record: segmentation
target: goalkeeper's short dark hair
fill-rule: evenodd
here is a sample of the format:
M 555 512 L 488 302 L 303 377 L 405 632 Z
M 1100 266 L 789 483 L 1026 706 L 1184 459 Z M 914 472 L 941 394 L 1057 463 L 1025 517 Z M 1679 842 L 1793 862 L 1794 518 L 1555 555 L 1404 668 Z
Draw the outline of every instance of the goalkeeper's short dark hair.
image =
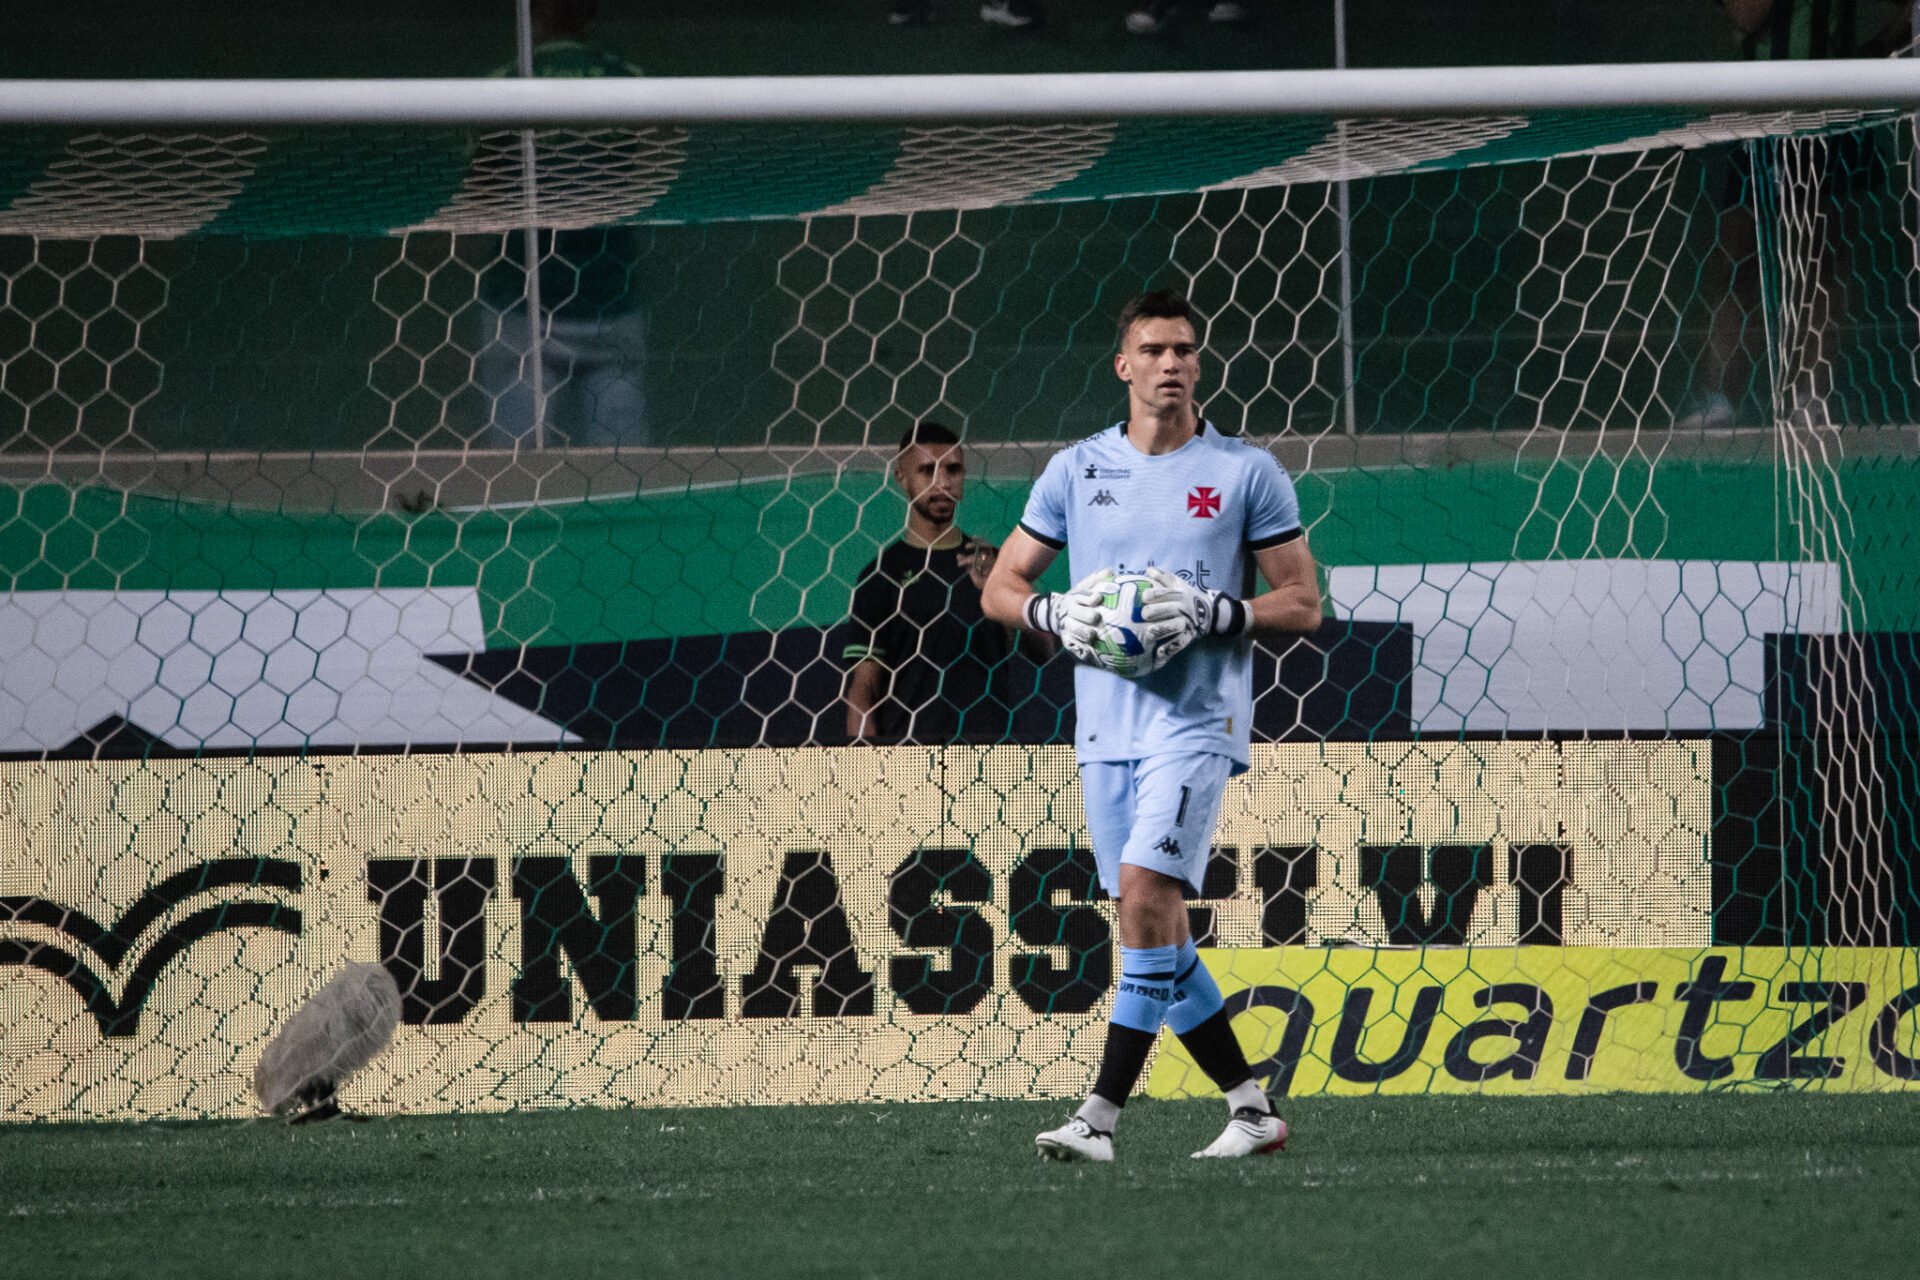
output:
M 1117 320 L 1117 344 L 1123 348 L 1130 330 L 1138 321 L 1145 319 L 1185 319 L 1192 325 L 1199 339 L 1205 323 L 1185 295 L 1173 289 L 1161 289 L 1148 292 L 1132 298 L 1122 309 Z
M 958 435 L 952 428 L 936 421 L 923 420 L 908 428 L 901 438 L 895 455 L 903 454 L 917 445 L 945 445 L 952 446 L 962 444 Z

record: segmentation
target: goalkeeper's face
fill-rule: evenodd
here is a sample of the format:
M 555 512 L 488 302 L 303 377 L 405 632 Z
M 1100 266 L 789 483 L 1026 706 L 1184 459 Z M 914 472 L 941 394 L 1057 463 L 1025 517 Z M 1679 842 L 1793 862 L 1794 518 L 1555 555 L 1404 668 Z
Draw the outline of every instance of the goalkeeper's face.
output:
M 964 494 L 965 464 L 963 447 L 957 445 L 935 444 L 917 444 L 902 453 L 896 462 L 896 477 L 911 506 L 921 517 L 938 525 L 951 524 L 959 503 Z
M 1193 325 L 1184 318 L 1147 317 L 1136 322 L 1128 331 L 1122 349 L 1115 357 L 1116 374 L 1130 386 L 1130 397 L 1136 407 L 1152 413 L 1175 411 L 1192 404 L 1200 368 L 1198 341 Z

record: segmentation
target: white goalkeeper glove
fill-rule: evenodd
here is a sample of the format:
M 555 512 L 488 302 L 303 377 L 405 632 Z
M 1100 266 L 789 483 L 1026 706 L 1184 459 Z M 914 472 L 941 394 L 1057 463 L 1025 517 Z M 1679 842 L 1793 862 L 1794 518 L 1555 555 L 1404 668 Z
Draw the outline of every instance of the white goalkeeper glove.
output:
M 1058 635 L 1064 647 L 1076 660 L 1098 664 L 1095 642 L 1101 620 L 1100 600 L 1104 586 L 1114 575 L 1112 568 L 1102 568 L 1089 575 L 1065 593 L 1036 593 L 1028 598 L 1025 607 L 1025 621 L 1029 629 Z
M 1152 566 L 1144 572 L 1157 585 L 1142 597 L 1142 616 L 1150 620 L 1184 617 L 1197 637 L 1214 635 L 1236 637 L 1246 634 L 1251 628 L 1251 610 L 1244 601 L 1220 591 L 1198 589 L 1171 572 Z

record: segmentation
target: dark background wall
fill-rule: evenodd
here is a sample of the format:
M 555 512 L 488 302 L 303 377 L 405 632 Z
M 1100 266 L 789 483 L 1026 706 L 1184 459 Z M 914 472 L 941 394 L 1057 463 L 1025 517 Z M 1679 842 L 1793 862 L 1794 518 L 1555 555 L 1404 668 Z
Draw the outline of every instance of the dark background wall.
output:
M 600 34 L 653 75 L 825 74 L 1327 67 L 1333 64 L 1333 9 L 1325 0 L 1253 0 L 1258 20 L 1249 28 L 1215 27 L 1202 20 L 1203 4 L 1188 5 L 1189 19 L 1168 38 L 1142 41 L 1120 29 L 1126 0 L 1051 0 L 1049 28 L 1036 34 L 1003 32 L 976 21 L 974 0 L 934 0 L 935 24 L 925 28 L 893 28 L 884 22 L 889 0 L 741 0 L 704 4 L 603 0 Z M 83 0 L 65 5 L 10 5 L 0 52 L 0 77 L 452 76 L 474 74 L 512 59 L 514 35 L 513 0 L 334 0 L 326 4 L 237 4 L 206 0 Z M 1732 54 L 1721 17 L 1708 0 L 1350 0 L 1347 13 L 1349 60 L 1355 66 L 1427 66 L 1711 59 Z

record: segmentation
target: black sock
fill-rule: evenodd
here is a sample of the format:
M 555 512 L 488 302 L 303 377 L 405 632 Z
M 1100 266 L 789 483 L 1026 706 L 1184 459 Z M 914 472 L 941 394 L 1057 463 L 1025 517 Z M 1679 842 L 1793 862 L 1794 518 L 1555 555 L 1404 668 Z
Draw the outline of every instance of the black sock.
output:
M 1092 1092 L 1117 1106 L 1122 1106 L 1136 1084 L 1156 1038 L 1154 1034 L 1110 1022 L 1103 1058 Z
M 1223 1094 L 1252 1079 L 1253 1075 L 1231 1026 L 1231 1018 L 1225 1009 L 1221 1009 L 1201 1023 L 1178 1037 L 1197 1064 Z

